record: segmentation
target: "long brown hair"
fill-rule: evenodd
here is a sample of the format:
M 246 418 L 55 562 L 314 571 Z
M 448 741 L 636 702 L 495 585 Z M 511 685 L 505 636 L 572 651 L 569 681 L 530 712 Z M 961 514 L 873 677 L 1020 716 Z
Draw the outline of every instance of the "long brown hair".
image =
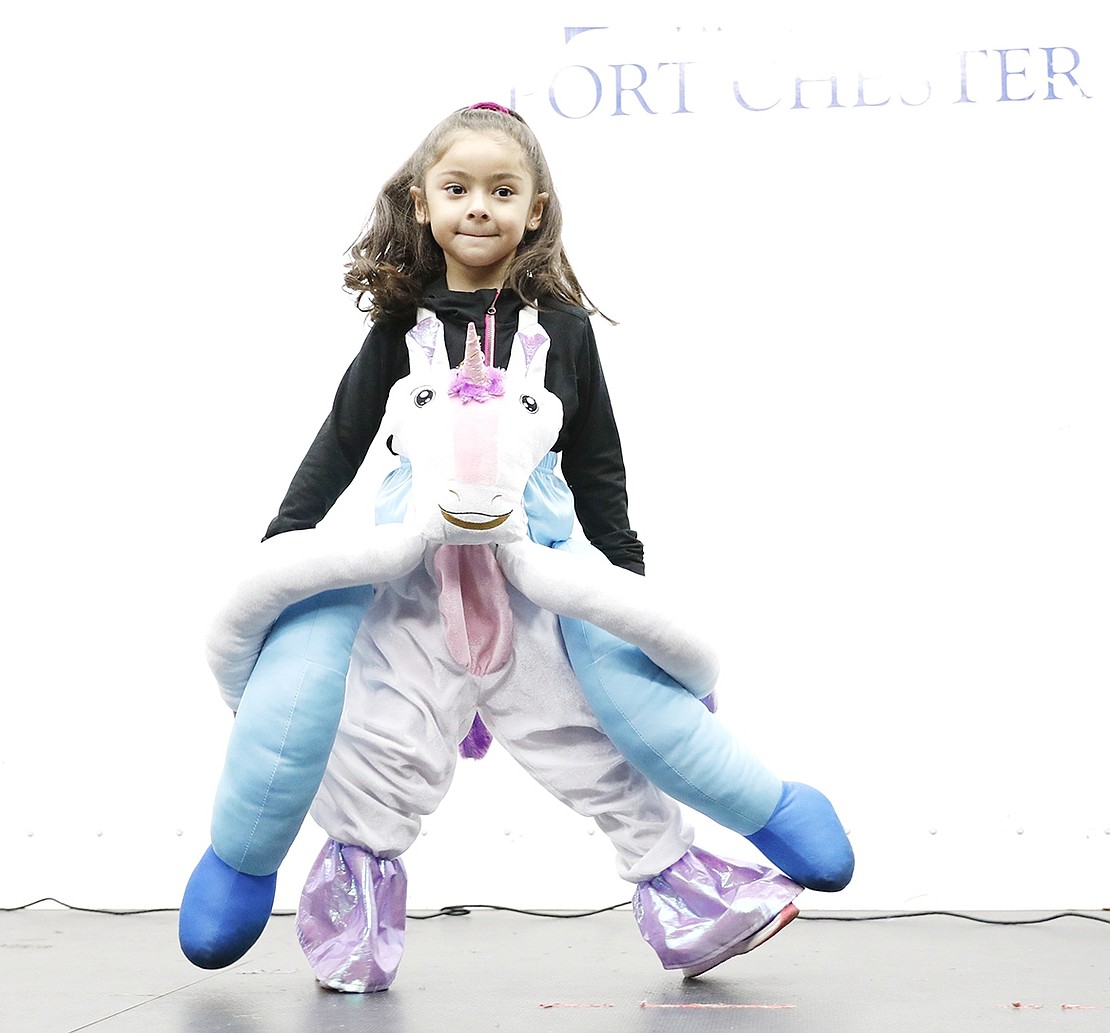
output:
M 550 168 L 534 132 L 516 112 L 490 107 L 460 108 L 438 124 L 382 188 L 362 236 L 349 249 L 350 260 L 344 280 L 345 288 L 356 295 L 356 305 L 375 319 L 417 308 L 426 286 L 446 270 L 445 260 L 428 224 L 418 224 L 410 187 L 422 187 L 426 171 L 446 152 L 456 135 L 465 130 L 499 134 L 519 143 L 534 178 L 536 191 L 548 195 L 539 229 L 526 232 L 507 271 L 504 287 L 515 291 L 527 304 L 538 305 L 544 296 L 582 307 L 592 313 L 598 311 L 581 287 L 562 247 L 562 210 L 551 180 Z

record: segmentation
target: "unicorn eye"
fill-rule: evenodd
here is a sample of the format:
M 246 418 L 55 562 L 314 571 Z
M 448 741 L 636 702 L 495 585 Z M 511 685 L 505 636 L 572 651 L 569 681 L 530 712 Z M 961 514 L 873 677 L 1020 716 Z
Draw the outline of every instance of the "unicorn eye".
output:
M 423 407 L 433 400 L 435 393 L 433 389 L 425 387 L 417 391 L 414 396 L 414 402 L 417 407 Z
M 534 397 L 526 394 L 520 397 L 520 403 L 529 413 L 533 413 L 537 412 L 539 407 L 538 403 Z

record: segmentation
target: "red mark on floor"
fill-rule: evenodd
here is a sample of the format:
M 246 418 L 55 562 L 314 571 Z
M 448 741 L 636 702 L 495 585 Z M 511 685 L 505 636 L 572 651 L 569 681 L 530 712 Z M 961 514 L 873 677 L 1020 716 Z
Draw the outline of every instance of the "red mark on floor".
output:
M 1060 1005 L 1061 1010 L 1098 1010 L 1110 1008 L 1110 1005 L 1092 1005 L 1072 1004 L 1066 1003 Z M 1019 1002 L 1012 1002 L 1011 1004 L 1005 1005 L 998 1005 L 1000 1007 L 1015 1009 L 1041 1010 L 1047 1006 L 1043 1004 L 1035 1004 Z
M 644 1008 L 693 1009 L 751 1009 L 764 1010 L 793 1009 L 797 1005 L 780 1003 L 766 1004 L 692 1003 L 680 1004 L 657 1004 L 644 1001 L 639 1007 Z

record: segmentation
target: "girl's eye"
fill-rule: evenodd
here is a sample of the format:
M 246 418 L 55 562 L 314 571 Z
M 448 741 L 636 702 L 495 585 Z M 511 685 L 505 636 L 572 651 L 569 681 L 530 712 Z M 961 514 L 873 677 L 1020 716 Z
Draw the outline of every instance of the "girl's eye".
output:
M 414 402 L 417 407 L 423 407 L 429 403 L 435 396 L 434 390 L 430 388 L 421 388 L 414 396 Z
M 534 397 L 526 394 L 520 397 L 520 403 L 526 410 L 528 412 L 533 414 L 538 411 L 538 403 Z
M 500 187 L 495 190 L 495 196 L 502 198 L 507 198 L 513 196 L 513 192 L 511 188 L 505 187 Z
M 461 185 L 453 184 L 445 188 L 446 192 L 455 196 L 460 196 L 465 193 L 464 189 Z

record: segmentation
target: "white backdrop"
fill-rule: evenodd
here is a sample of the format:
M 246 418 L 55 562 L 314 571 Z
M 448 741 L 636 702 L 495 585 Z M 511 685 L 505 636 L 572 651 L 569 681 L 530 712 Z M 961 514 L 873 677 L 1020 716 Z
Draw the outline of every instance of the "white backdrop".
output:
M 843 894 L 802 898 L 813 908 L 1092 908 L 1110 906 L 1110 824 L 1106 748 L 1110 592 L 1106 295 L 1108 38 L 1104 4 L 1084 3 L 798 3 L 777 19 L 739 4 L 682 5 L 653 24 L 636 5 L 575 4 L 488 24 L 473 11 L 423 5 L 415 22 L 357 3 L 109 3 L 25 6 L 6 17 L 0 64 L 5 103 L 3 286 L 7 715 L 0 728 L 0 907 L 50 895 L 86 907 L 174 906 L 201 851 L 230 722 L 204 666 L 202 643 L 223 568 L 264 531 L 366 328 L 340 283 L 344 258 L 382 183 L 440 116 L 478 98 L 517 104 L 544 141 L 567 216 L 566 247 L 588 292 L 620 325 L 596 324 L 627 451 L 633 522 L 647 544 L 649 571 L 702 619 L 724 655 L 721 719 L 783 776 L 811 781 L 833 797 L 858 851 L 857 879 Z M 576 908 L 627 900 L 603 837 L 535 788 L 496 748 L 483 763 L 462 765 L 454 790 L 408 857 L 413 908 L 462 902 Z M 322 835 L 309 821 L 280 875 L 278 905 L 290 908 Z M 378 446 L 332 519 L 361 518 L 387 460 Z M 693 815 L 703 846 L 750 857 L 747 843 Z

